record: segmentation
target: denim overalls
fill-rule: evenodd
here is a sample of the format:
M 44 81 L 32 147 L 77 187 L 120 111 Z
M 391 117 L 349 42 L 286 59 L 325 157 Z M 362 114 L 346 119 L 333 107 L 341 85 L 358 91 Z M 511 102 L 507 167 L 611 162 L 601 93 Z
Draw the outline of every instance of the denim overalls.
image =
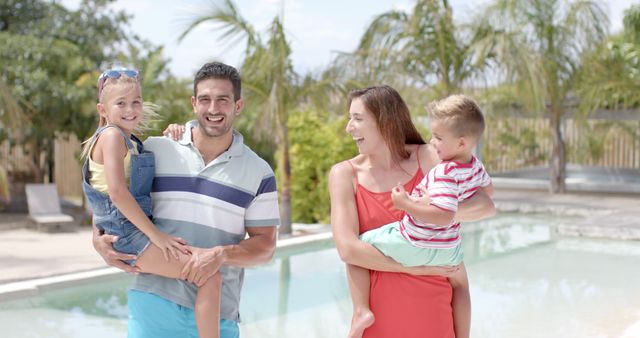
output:
M 83 166 L 83 189 L 93 212 L 93 221 L 97 228 L 110 235 L 119 236 L 113 246 L 115 250 L 129 254 L 140 255 L 148 246 L 150 242 L 147 236 L 125 217 L 112 202 L 108 194 L 96 190 L 89 183 L 90 174 L 89 167 L 89 159 L 87 158 Z M 151 219 L 152 202 L 150 194 L 155 172 L 155 161 L 153 152 L 144 151 L 142 142 L 132 134 L 131 139 L 119 128 L 114 125 L 108 125 L 98 129 L 92 138 L 90 148 L 93 146 L 99 134 L 108 128 L 113 127 L 121 132 L 127 145 L 128 150 L 131 154 L 131 166 L 129 190 L 145 214 Z M 131 140 L 135 141 L 139 155 L 131 152 L 134 146 Z M 131 265 L 135 265 L 135 261 L 131 260 L 125 262 Z

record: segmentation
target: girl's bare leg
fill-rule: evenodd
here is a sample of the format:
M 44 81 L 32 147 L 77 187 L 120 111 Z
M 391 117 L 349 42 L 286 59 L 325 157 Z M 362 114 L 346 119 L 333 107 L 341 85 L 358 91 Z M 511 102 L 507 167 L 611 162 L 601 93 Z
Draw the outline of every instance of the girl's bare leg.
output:
M 350 331 L 348 337 L 351 338 L 361 338 L 365 329 L 373 324 L 375 320 L 374 314 L 369 307 L 370 277 L 370 271 L 358 266 L 347 264 L 347 275 L 353 306 L 353 314 Z
M 196 300 L 195 316 L 200 338 L 219 338 L 220 306 L 220 285 L 221 281 L 220 274 L 216 273 L 215 275 L 207 280 L 203 286 L 198 289 Z M 179 278 L 183 267 L 189 259 L 189 256 L 179 252 L 179 259 L 170 258 L 170 260 L 166 261 L 162 252 L 157 246 L 151 244 L 136 261 L 136 265 L 145 273 L 149 273 L 170 278 Z
M 460 270 L 455 273 L 448 278 L 453 288 L 453 298 L 452 303 L 454 318 L 455 338 L 469 338 L 470 334 L 471 306 L 468 279 L 464 263 L 462 263 Z
M 220 301 L 221 279 L 220 273 L 217 273 L 207 280 L 204 285 L 199 288 L 197 295 L 195 306 L 195 316 L 200 338 L 218 338 L 220 330 L 219 326 L 220 322 Z

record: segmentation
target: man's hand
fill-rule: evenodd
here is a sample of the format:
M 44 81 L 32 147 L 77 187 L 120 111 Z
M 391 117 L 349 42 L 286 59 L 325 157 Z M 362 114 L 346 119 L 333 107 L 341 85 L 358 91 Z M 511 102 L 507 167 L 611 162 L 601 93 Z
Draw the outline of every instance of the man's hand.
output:
M 223 247 L 219 246 L 208 249 L 205 249 L 192 247 L 188 247 L 192 253 L 190 259 L 183 267 L 180 278 L 188 281 L 200 287 L 210 278 L 217 273 L 222 265 L 223 265 L 226 258 L 226 254 Z
M 125 271 L 129 273 L 139 273 L 140 271 L 138 267 L 131 266 L 123 262 L 123 260 L 135 260 L 137 256 L 128 254 L 121 253 L 113 249 L 113 244 L 118 240 L 117 236 L 102 234 L 94 234 L 93 239 L 93 246 L 107 264 Z

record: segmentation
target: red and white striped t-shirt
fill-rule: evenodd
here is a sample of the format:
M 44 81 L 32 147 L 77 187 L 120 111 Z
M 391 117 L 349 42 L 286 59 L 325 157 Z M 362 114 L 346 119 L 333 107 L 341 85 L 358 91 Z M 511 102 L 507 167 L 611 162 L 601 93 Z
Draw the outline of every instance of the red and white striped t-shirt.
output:
M 412 195 L 419 196 L 422 188 L 426 188 L 431 200 L 430 204 L 446 211 L 457 212 L 459 203 L 473 196 L 479 188 L 486 186 L 491 183 L 491 179 L 485 170 L 483 164 L 473 155 L 471 162 L 466 164 L 452 161 L 444 161 L 435 166 L 412 191 Z M 400 223 L 401 234 L 414 246 L 426 248 L 453 248 L 461 243 L 459 222 L 452 221 L 448 226 L 441 226 L 422 222 L 406 213 Z

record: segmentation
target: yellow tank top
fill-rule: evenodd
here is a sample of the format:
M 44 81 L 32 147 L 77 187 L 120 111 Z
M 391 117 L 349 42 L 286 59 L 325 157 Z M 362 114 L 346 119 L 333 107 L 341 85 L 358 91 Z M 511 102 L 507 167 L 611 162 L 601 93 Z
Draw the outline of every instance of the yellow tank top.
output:
M 97 190 L 101 192 L 107 193 L 108 189 L 105 171 L 104 170 L 104 165 L 94 162 L 89 154 L 89 164 L 90 178 L 89 182 L 92 187 Z M 128 151 L 124 158 L 124 165 L 125 181 L 128 187 L 130 181 L 131 161 L 131 153 L 138 154 L 136 147 L 134 147 Z M 91 149 L 89 153 L 91 153 Z

